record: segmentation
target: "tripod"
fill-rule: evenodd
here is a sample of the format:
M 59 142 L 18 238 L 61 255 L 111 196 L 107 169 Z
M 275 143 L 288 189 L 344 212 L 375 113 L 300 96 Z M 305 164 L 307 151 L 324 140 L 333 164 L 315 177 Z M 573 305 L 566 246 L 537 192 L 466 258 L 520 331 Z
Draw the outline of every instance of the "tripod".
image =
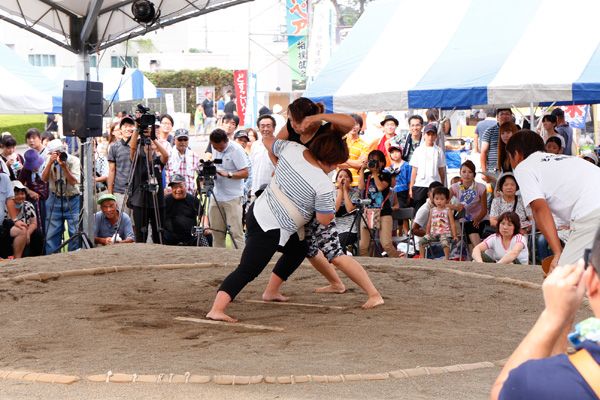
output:
M 87 236 L 82 230 L 80 215 L 78 215 L 78 219 L 76 220 L 69 200 L 67 197 L 66 200 L 71 218 L 71 220 L 76 227 L 76 231 L 71 235 L 69 239 L 65 241 L 51 252 L 51 254 L 61 250 L 75 240 L 79 240 L 79 248 L 84 247 L 87 249 L 91 248 L 91 242 Z M 55 161 L 54 169 L 55 167 L 55 177 L 58 172 L 58 179 L 55 180 L 55 186 L 58 190 L 61 203 L 61 221 L 65 218 L 63 213 L 66 190 L 65 189 L 65 184 L 64 173 L 61 167 L 56 168 L 59 164 Z M 44 248 L 46 247 L 48 238 L 48 232 L 53 213 L 56 200 L 56 195 L 54 195 L 48 218 L 44 243 Z M 80 197 L 80 211 L 81 207 L 81 195 Z
M 351 233 L 356 223 L 359 227 L 357 236 L 358 240 L 357 252 L 360 254 L 360 247 L 361 231 L 360 220 L 362 220 L 370 235 L 370 239 L 369 246 L 373 243 L 375 249 L 381 258 L 384 256 L 377 245 L 374 232 L 368 226 L 367 221 L 364 215 L 364 206 L 369 204 L 372 202 L 369 200 L 360 199 L 356 205 L 357 206 L 356 213 L 349 230 Z M 347 243 L 343 243 L 341 248 L 345 248 Z
M 238 250 L 238 246 L 234 238 L 221 207 L 214 193 L 214 181 L 215 177 L 210 176 L 210 177 L 202 175 L 202 172 L 199 172 L 196 181 L 198 192 L 202 194 L 201 200 L 198 211 L 198 217 L 199 225 L 194 227 L 193 226 L 194 233 L 197 237 L 197 246 L 201 246 L 201 240 L 206 229 L 210 229 L 214 231 L 229 234 L 232 244 Z M 217 230 L 210 227 L 210 222 L 208 227 L 204 226 L 204 219 L 206 211 L 208 207 L 211 196 L 214 201 L 216 206 L 225 225 L 225 231 Z
M 132 188 L 128 185 L 121 208 L 117 225 L 115 229 L 115 234 L 119 231 L 122 219 L 123 211 L 130 197 L 134 198 L 135 192 L 141 192 L 142 207 L 142 221 L 146 224 L 140 228 L 143 235 L 142 242 L 146 242 L 148 230 L 147 224 L 148 216 L 148 195 L 152 195 L 152 202 L 155 221 L 155 226 L 160 244 L 163 244 L 161 221 L 158 203 L 157 192 L 161 189 L 154 171 L 154 162 L 151 157 L 152 151 L 150 139 L 142 136 L 138 139 L 136 151 L 129 172 L 128 182 L 133 182 L 136 169 L 141 158 L 144 163 L 142 167 L 147 171 L 147 178 L 143 181 L 138 182 L 137 188 Z M 140 180 L 142 180 L 142 174 L 140 174 Z M 139 156 L 143 153 L 144 157 Z

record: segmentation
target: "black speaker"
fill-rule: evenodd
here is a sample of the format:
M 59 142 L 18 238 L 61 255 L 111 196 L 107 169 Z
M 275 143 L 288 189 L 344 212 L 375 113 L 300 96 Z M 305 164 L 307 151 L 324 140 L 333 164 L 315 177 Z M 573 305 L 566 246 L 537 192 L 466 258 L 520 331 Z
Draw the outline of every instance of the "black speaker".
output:
M 81 138 L 92 137 L 97 137 L 102 135 L 103 98 L 103 85 L 101 82 L 65 80 L 63 90 L 62 114 L 63 118 L 63 134 L 66 136 L 76 136 Z

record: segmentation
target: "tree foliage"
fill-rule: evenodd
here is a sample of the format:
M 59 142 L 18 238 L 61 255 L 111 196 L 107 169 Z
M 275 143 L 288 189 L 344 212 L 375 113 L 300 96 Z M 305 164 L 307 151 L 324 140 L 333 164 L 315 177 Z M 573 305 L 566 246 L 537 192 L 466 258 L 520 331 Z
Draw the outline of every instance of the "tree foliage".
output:
M 222 88 L 226 86 L 234 86 L 234 80 L 233 71 L 211 67 L 203 70 L 160 71 L 155 73 L 147 72 L 143 73 L 156 87 L 167 88 L 186 88 L 187 108 L 186 112 L 193 114 L 196 107 L 196 99 L 195 95 L 197 86 L 215 86 L 215 98 L 218 98 L 218 94 L 222 92 Z

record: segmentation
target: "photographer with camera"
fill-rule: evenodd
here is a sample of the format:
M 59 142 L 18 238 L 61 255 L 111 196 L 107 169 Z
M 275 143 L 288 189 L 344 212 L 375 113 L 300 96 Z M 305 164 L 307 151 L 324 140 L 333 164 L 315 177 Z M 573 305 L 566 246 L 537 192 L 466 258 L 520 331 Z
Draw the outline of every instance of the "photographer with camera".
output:
M 61 239 L 64 229 L 65 220 L 68 225 L 69 236 L 72 237 L 75 233 L 79 218 L 80 204 L 80 178 L 81 170 L 80 159 L 66 153 L 67 147 L 58 139 L 54 139 L 47 146 L 49 155 L 42 171 L 42 180 L 49 183 L 50 196 L 46 202 L 47 216 L 46 227 L 46 254 L 51 254 L 61 245 Z M 75 240 L 69 244 L 68 251 L 73 251 L 79 249 L 79 241 Z
M 585 249 L 583 256 L 576 265 L 567 264 L 556 267 L 544 282 L 543 289 L 545 307 L 535 324 L 505 364 L 492 389 L 491 400 L 502 399 L 506 400 L 519 399 L 535 400 L 540 399 L 598 399 L 600 395 L 600 260 L 600 230 L 597 230 L 593 242 L 593 249 Z M 595 318 L 589 318 L 577 324 L 574 333 L 569 335 L 569 339 L 576 347 L 577 352 L 569 356 L 554 352 L 562 340 L 565 331 L 569 329 L 577 311 L 580 307 L 586 291 Z
M 240 145 L 227 137 L 227 133 L 222 129 L 218 128 L 210 133 L 210 140 L 213 150 L 214 160 L 223 160 L 220 165 L 215 162 L 217 166 L 214 195 L 218 203 L 211 202 L 209 208 L 209 218 L 213 232 L 213 247 L 226 247 L 226 225 L 229 225 L 231 233 L 239 249 L 244 249 L 244 238 L 242 220 L 242 205 L 244 193 L 244 180 L 249 174 L 249 169 L 246 159 L 246 154 Z M 219 211 L 219 205 L 223 213 L 223 217 Z
M 161 225 L 165 219 L 165 206 L 162 170 L 168 161 L 169 156 L 167 151 L 156 137 L 154 131 L 154 119 L 150 125 L 145 123 L 142 117 L 141 121 L 145 124 L 139 126 L 139 129 L 134 129 L 130 140 L 131 146 L 130 158 L 133 164 L 133 176 L 128 203 L 132 205 L 135 229 L 135 238 L 137 243 L 146 243 L 148 234 L 148 224 L 151 223 L 152 229 L 152 239 L 154 243 L 162 243 L 161 236 Z M 142 131 L 142 135 L 138 135 L 138 130 Z M 143 116 L 155 117 L 150 115 Z

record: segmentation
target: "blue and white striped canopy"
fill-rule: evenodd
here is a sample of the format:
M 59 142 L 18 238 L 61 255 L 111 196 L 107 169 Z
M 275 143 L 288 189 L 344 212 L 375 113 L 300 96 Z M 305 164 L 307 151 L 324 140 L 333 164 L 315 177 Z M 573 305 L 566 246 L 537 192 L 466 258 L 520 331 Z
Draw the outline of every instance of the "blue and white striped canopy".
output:
M 42 74 L 39 70 L 20 57 L 4 44 L 0 43 L 0 114 L 40 114 L 53 111 L 61 106 L 62 88 Z
M 125 74 L 121 75 L 122 68 L 90 68 L 90 80 L 102 82 L 103 86 L 104 99 L 108 101 L 114 100 L 116 102 L 142 99 L 149 98 L 159 98 L 162 96 L 159 90 L 145 77 L 141 71 L 135 68 L 130 68 L 126 69 Z M 59 83 L 62 87 L 64 80 L 77 80 L 77 76 L 75 68 L 67 67 L 46 67 L 41 70 L 46 76 L 54 81 Z
M 328 112 L 380 111 L 431 108 L 467 108 L 485 106 L 522 106 L 550 104 L 581 104 L 600 103 L 600 0 L 383 0 L 371 3 L 329 62 L 303 95 L 317 101 L 324 101 Z

